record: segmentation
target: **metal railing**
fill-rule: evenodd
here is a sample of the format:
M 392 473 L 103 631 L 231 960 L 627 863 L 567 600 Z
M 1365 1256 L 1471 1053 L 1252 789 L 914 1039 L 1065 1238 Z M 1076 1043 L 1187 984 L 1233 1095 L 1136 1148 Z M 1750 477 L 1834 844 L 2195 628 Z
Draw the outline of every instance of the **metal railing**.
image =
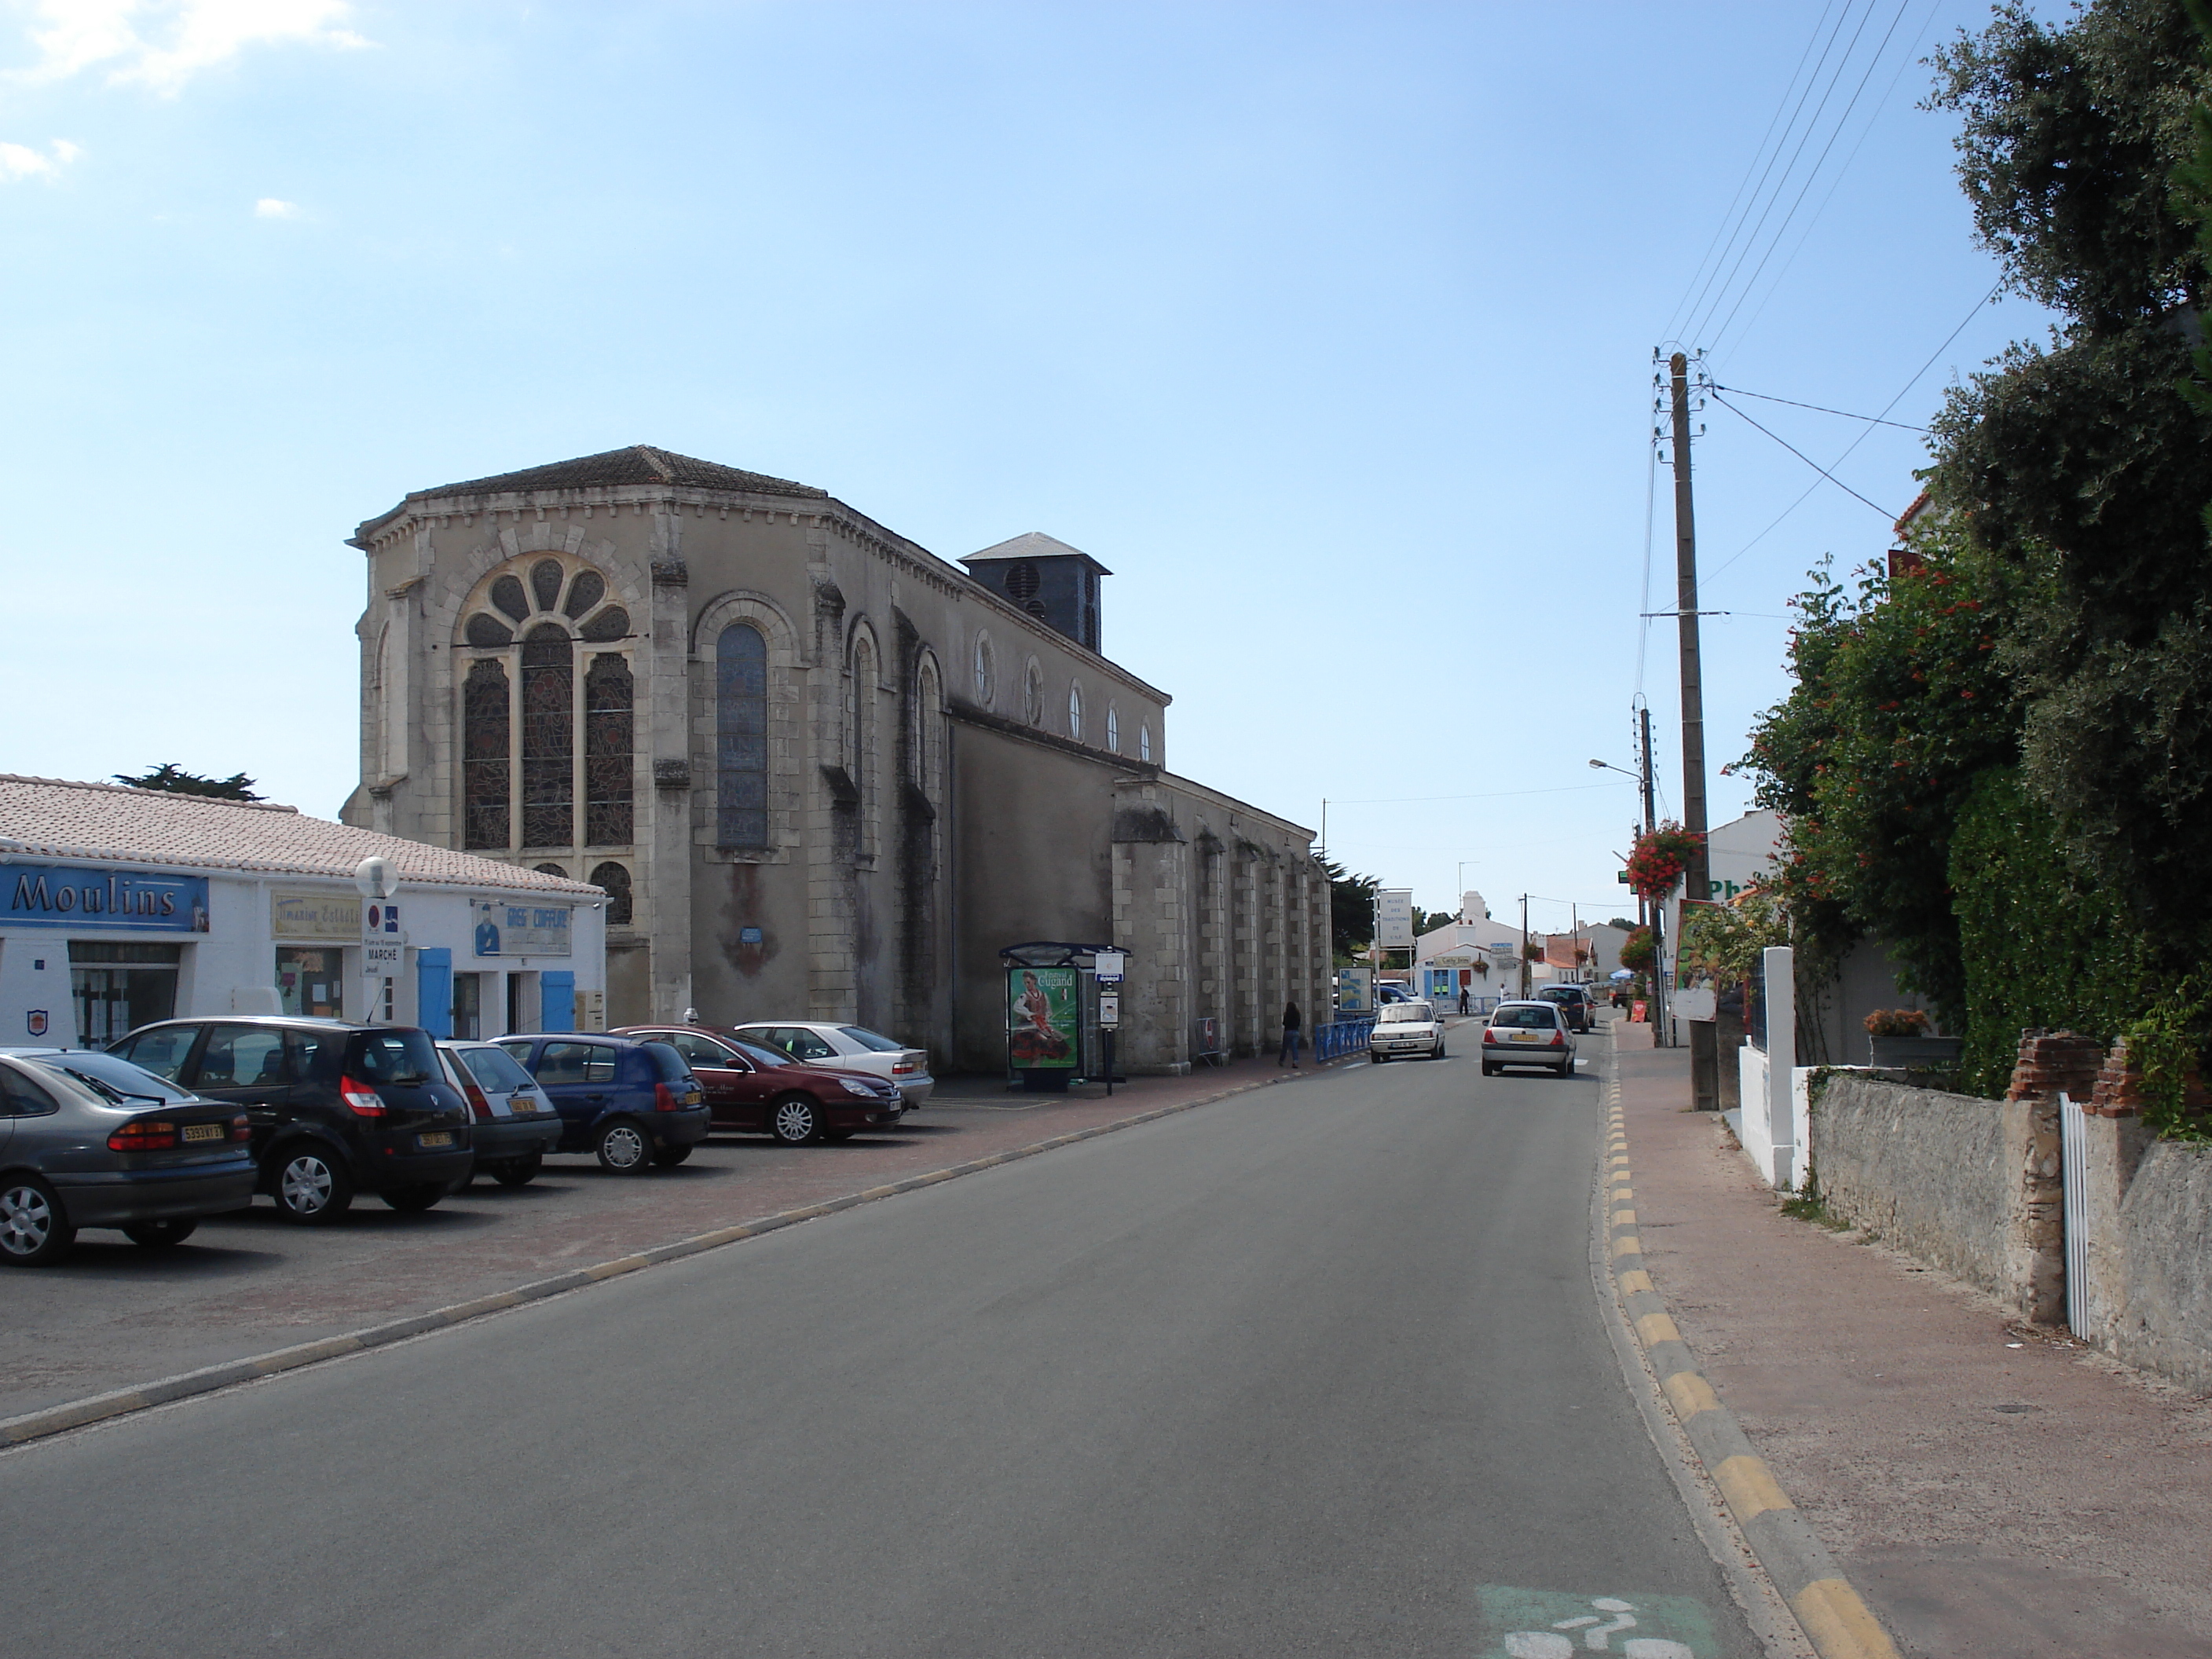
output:
M 1316 1025 L 1313 1031 L 1315 1057 L 1317 1061 L 1330 1060 L 1366 1047 L 1375 1020 L 1371 1014 L 1342 1018 Z

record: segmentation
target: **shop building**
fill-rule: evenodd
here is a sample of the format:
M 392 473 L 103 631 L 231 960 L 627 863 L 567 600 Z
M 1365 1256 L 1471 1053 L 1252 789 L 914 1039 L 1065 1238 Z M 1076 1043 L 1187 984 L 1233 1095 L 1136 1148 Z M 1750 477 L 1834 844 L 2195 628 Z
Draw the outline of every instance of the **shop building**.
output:
M 421 1025 L 443 1036 L 489 1036 L 514 1031 L 604 1028 L 605 892 L 582 883 L 307 816 L 287 805 L 224 801 L 100 784 L 0 775 L 0 1042 L 100 1045 L 154 1019 L 240 1012 L 289 1013 Z M 388 902 L 363 898 L 355 872 L 371 856 L 385 859 L 397 881 Z

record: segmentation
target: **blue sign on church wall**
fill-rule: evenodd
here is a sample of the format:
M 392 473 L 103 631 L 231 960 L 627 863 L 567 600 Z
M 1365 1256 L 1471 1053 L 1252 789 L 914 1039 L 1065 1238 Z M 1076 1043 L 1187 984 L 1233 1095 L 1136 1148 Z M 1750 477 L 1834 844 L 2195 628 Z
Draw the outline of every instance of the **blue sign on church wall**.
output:
M 35 865 L 0 865 L 0 926 L 59 928 L 100 927 L 165 933 L 205 933 L 209 927 L 209 889 L 206 877 Z

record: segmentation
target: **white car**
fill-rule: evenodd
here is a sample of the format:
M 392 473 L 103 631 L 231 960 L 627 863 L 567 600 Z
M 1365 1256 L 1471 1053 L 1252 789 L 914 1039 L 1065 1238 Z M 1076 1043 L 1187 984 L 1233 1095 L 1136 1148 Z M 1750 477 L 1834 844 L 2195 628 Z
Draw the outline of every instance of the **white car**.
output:
M 1379 1064 L 1399 1056 L 1417 1054 L 1428 1059 L 1445 1058 L 1445 1030 L 1431 1002 L 1413 1000 L 1389 1004 L 1378 1009 L 1369 1042 L 1370 1063 Z
M 872 1073 L 895 1083 L 903 1097 L 906 1111 L 920 1108 L 934 1089 L 926 1050 L 911 1048 L 863 1027 L 830 1023 L 801 1022 L 757 1022 L 732 1028 L 736 1036 L 788 1054 L 800 1063 Z
M 1482 1075 L 1493 1076 L 1506 1066 L 1541 1067 L 1565 1079 L 1576 1075 L 1576 1042 L 1565 1009 L 1548 1000 L 1506 1000 L 1493 1012 L 1482 1034 Z

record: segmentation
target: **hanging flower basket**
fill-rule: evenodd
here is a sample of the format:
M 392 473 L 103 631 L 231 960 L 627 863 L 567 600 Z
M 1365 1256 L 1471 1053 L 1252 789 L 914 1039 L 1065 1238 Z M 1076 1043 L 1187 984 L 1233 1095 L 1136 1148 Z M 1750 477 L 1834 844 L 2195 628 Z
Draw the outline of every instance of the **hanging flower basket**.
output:
M 1648 900 L 1661 898 L 1671 890 L 1700 844 L 1701 838 L 1684 830 L 1679 823 L 1668 821 L 1638 838 L 1627 865 L 1628 884 L 1641 896 Z

